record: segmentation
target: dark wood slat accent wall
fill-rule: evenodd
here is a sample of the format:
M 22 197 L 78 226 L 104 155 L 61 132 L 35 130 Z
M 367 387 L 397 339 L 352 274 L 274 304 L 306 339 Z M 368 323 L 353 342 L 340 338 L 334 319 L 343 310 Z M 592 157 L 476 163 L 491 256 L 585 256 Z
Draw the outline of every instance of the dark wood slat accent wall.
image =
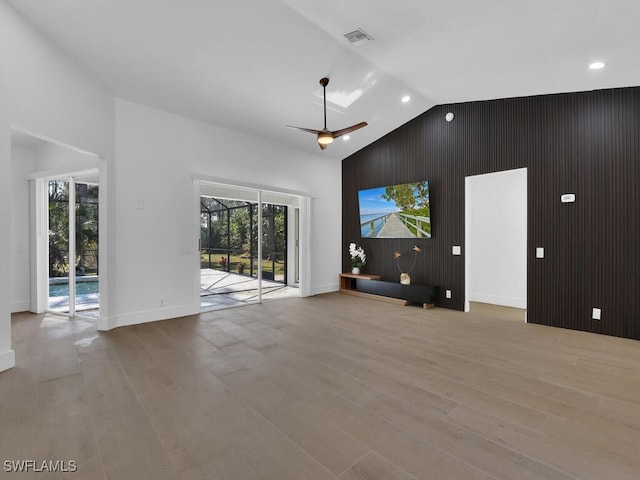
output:
M 414 242 L 423 249 L 412 275 L 412 282 L 440 285 L 439 306 L 460 310 L 464 308 L 465 273 L 464 268 L 464 204 L 466 176 L 526 167 L 528 171 L 528 322 L 636 339 L 640 339 L 640 193 L 640 87 L 626 88 L 436 106 L 362 150 L 343 160 L 343 271 L 349 270 L 348 243 L 355 240 L 363 245 L 370 260 L 363 271 L 382 275 L 384 279 L 398 279 L 399 273 L 393 259 L 393 251 L 409 252 Z M 360 239 L 357 192 L 362 189 L 426 179 L 430 181 L 433 239 Z M 576 193 L 577 203 L 562 204 L 559 197 L 564 193 Z M 591 320 L 592 307 L 602 308 L 602 321 Z M 463 256 L 451 256 L 452 245 L 462 245 Z M 545 247 L 545 259 L 535 259 L 535 249 Z M 454 121 L 448 124 L 443 117 L 450 111 L 456 115 Z M 445 289 L 453 290 L 453 299 L 445 299 Z

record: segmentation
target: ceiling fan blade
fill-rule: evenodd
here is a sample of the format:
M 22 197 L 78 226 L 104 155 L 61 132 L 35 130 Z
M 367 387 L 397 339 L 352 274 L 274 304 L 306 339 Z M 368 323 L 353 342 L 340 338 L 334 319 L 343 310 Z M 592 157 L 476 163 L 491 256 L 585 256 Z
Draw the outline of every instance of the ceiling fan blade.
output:
M 331 131 L 333 138 L 337 138 L 341 136 L 349 133 L 364 127 L 368 125 L 367 122 L 360 122 L 360 123 L 332 132 Z
M 325 150 L 328 144 L 332 143 L 334 139 L 364 127 L 368 125 L 365 121 L 340 130 L 334 131 L 329 131 L 326 126 L 327 119 L 326 96 L 326 87 L 329 82 L 329 78 L 324 77 L 320 79 L 320 84 L 323 88 L 323 96 L 324 128 L 321 130 L 298 127 L 287 125 L 288 128 L 293 128 L 317 135 L 318 144 L 321 150 Z
M 287 125 L 288 128 L 292 128 L 300 130 L 317 135 L 318 134 L 322 132 L 322 130 L 311 129 L 302 127 L 299 127 Z

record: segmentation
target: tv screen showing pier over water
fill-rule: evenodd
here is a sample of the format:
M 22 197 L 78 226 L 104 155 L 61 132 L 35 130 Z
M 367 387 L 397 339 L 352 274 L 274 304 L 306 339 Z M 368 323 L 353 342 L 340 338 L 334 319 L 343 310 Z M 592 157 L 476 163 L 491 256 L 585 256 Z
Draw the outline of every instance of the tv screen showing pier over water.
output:
M 431 227 L 429 189 L 428 181 L 423 181 L 362 190 L 358 191 L 358 202 L 359 208 L 361 237 L 366 238 L 431 238 Z

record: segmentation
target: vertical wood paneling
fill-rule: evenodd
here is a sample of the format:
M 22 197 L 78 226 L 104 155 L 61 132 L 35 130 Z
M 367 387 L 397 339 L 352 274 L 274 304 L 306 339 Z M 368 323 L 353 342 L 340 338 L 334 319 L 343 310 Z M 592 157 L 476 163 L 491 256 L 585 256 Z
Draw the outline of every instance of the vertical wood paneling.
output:
M 366 270 L 392 280 L 400 276 L 392 257 L 394 250 L 409 251 L 414 243 L 423 249 L 411 278 L 416 282 L 441 285 L 439 306 L 462 310 L 464 306 L 464 256 L 451 256 L 451 245 L 464 245 L 464 178 L 468 176 L 524 167 L 528 167 L 528 320 L 533 323 L 640 339 L 640 255 L 637 250 L 640 243 L 640 166 L 640 87 L 437 106 L 343 161 L 343 269 L 349 269 L 347 246 L 351 240 L 363 244 L 369 258 Z M 359 233 L 357 190 L 424 179 L 430 181 L 433 239 L 361 239 Z M 576 193 L 577 203 L 561 204 L 561 193 Z M 602 308 L 602 321 L 591 320 L 592 307 Z M 546 259 L 535 259 L 536 246 L 545 247 Z M 443 117 L 448 110 L 455 114 L 455 120 L 448 124 Z M 444 299 L 444 289 L 453 290 L 453 299 Z

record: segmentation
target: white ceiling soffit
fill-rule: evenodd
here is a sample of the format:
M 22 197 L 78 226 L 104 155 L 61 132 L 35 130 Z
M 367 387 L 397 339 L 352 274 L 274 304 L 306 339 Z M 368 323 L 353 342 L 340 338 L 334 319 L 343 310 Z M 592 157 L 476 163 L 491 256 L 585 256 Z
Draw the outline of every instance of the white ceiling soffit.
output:
M 404 0 L 362 0 L 311 2 L 307 0 L 242 0 L 234 2 L 215 2 L 200 0 L 66 0 L 60 3 L 37 0 L 7 0 L 22 15 L 120 97 L 268 139 L 300 151 L 341 159 L 384 135 L 436 104 L 636 85 L 640 85 L 640 30 L 636 25 L 640 15 L 639 0 L 539 0 L 532 2 L 505 0 L 466 1 Z M 354 133 L 348 142 L 339 139 L 321 153 L 312 134 L 285 128 L 285 124 L 317 129 L 322 127 L 322 90 L 317 81 L 328 75 L 328 128 L 333 131 L 364 120 L 370 125 Z M 343 35 L 360 27 L 375 40 L 357 46 L 351 45 Z M 604 71 L 588 71 L 589 62 L 600 59 L 608 63 Z M 413 99 L 405 105 L 399 100 L 407 94 Z
M 11 130 L 11 147 L 17 147 L 33 149 L 37 149 L 48 142 L 41 139 L 23 132 L 15 130 Z

